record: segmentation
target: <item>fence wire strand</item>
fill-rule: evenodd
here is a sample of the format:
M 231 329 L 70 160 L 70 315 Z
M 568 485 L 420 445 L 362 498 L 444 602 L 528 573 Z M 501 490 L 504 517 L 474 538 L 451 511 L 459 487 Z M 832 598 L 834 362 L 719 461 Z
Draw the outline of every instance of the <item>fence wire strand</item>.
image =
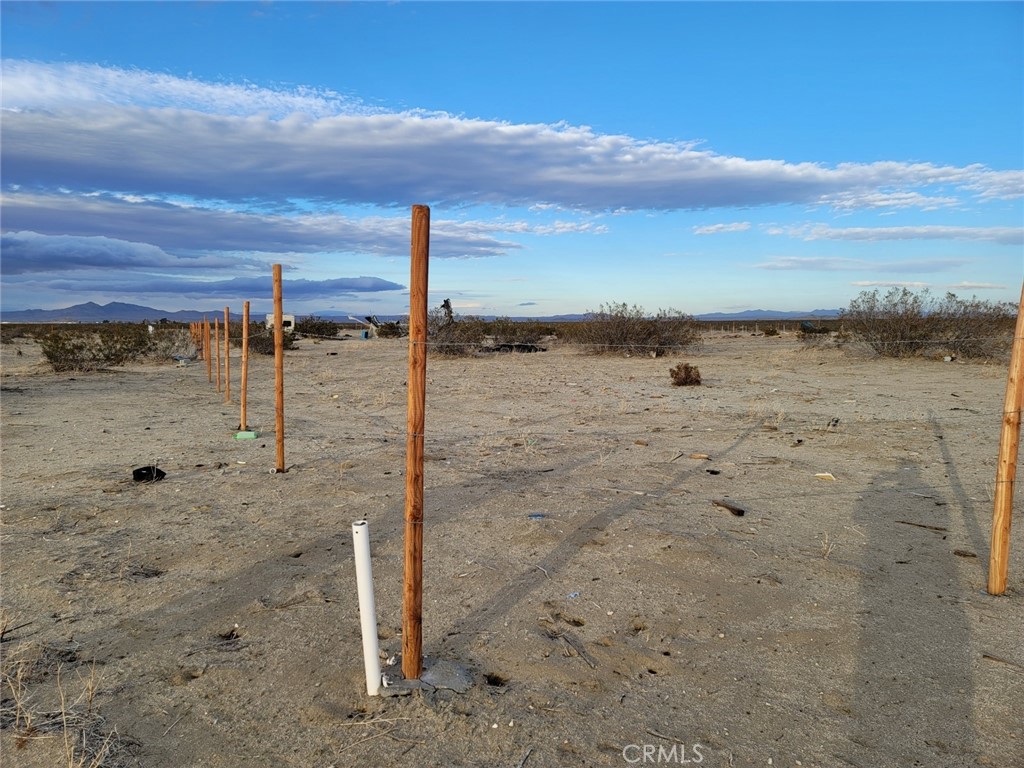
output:
M 512 447 L 496 444 L 513 438 L 525 441 L 575 441 L 577 454 L 602 456 L 615 451 L 615 446 L 645 434 L 645 427 L 613 429 L 588 427 L 583 423 L 551 430 L 551 422 L 565 418 L 565 411 L 540 419 L 518 421 L 513 425 L 494 423 L 484 430 L 475 425 L 469 429 L 431 429 L 424 435 L 428 452 L 445 450 L 457 445 L 488 444 L 491 451 Z M 845 420 L 840 431 L 809 416 L 789 415 L 775 430 L 833 438 L 837 440 L 867 438 L 857 427 L 885 427 L 930 424 L 937 430 L 952 424 L 959 428 L 972 421 L 993 429 L 1011 411 L 995 406 L 953 406 L 939 414 L 931 410 L 916 412 L 903 417 Z M 876 488 L 868 484 L 846 489 L 833 484 L 819 491 L 798 490 L 742 497 L 746 505 L 775 505 L 788 502 L 815 502 L 879 494 L 897 494 L 933 498 L 966 494 L 990 500 L 994 482 L 988 479 L 960 480 L 943 485 L 933 483 L 895 488 Z M 321 453 L 339 452 L 338 442 L 345 442 L 345 459 L 362 458 L 405 448 L 406 429 L 385 413 L 386 405 L 374 414 L 351 403 L 345 410 L 345 418 L 353 418 L 372 430 L 368 433 L 336 435 L 329 442 L 316 444 Z M 715 420 L 730 419 L 732 426 L 684 426 L 669 437 L 681 444 L 698 438 L 703 442 L 735 438 L 738 425 L 751 429 L 764 424 L 763 411 L 772 408 L 769 396 L 746 409 L 705 407 L 693 416 L 703 424 Z M 629 493 L 654 500 L 674 491 L 670 481 L 663 480 L 657 489 L 628 488 L 575 483 L 552 475 L 550 482 L 558 487 L 540 493 Z M 556 339 L 543 339 L 530 343 L 542 348 L 578 349 L 583 355 L 598 346 L 603 350 L 665 352 L 666 344 L 596 344 Z M 424 343 L 401 336 L 387 341 L 408 344 L 425 343 L 429 349 L 442 350 L 476 348 L 481 356 L 488 354 L 487 346 L 474 342 L 428 340 Z M 871 345 L 860 340 L 832 341 L 829 346 L 804 343 L 803 350 L 822 350 Z M 671 468 L 679 479 L 700 469 L 680 469 L 674 459 L 649 462 L 648 468 Z M 705 352 L 714 345 L 714 339 L 704 339 L 671 352 Z M 353 336 L 327 336 L 294 331 L 294 339 L 345 341 Z M 894 344 L 942 346 L 950 341 L 930 339 L 884 342 Z M 958 342 L 986 343 L 1005 342 L 1006 336 L 954 340 Z M 543 458 L 545 447 L 534 445 L 532 459 Z M 748 329 L 727 337 L 764 335 Z M 273 336 L 272 328 L 249 336 Z M 761 409 L 762 417 L 747 414 L 749 408 Z M 472 471 L 456 462 L 459 471 Z M 427 398 L 428 420 L 432 400 Z M 361 441 L 369 444 L 356 448 Z

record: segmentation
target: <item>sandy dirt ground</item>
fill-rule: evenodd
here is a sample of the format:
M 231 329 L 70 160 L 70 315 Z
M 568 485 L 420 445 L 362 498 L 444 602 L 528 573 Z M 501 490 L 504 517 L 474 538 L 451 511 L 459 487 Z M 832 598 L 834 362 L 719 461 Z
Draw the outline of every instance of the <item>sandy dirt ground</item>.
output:
M 405 340 L 304 341 L 286 356 L 286 473 L 275 473 L 273 358 L 252 360 L 248 412 L 257 440 L 237 440 L 239 359 L 233 359 L 231 404 L 208 381 L 205 365 L 146 364 L 87 374 L 53 374 L 27 338 L 2 346 L 2 568 L 5 686 L 0 744 L 4 766 L 69 766 L 68 752 L 108 750 L 102 764 L 154 767 L 507 766 L 514 768 L 680 764 L 711 766 L 940 767 L 1024 765 L 1024 522 L 1017 502 L 1007 596 L 984 593 L 1006 365 L 882 360 L 835 349 L 807 349 L 794 337 L 708 334 L 701 349 L 678 359 L 594 357 L 554 343 L 545 353 L 428 360 L 423 633 L 427 670 L 458 663 L 473 679 L 465 693 L 438 686 L 402 696 L 366 696 L 350 529 L 354 519 L 369 519 L 381 647 L 388 676 L 400 678 L 401 620 L 407 357 Z M 699 366 L 702 386 L 673 387 L 668 370 L 681 359 Z M 167 473 L 160 483 L 135 483 L 132 468 L 154 463 Z M 741 517 L 711 501 L 724 500 L 746 511 Z

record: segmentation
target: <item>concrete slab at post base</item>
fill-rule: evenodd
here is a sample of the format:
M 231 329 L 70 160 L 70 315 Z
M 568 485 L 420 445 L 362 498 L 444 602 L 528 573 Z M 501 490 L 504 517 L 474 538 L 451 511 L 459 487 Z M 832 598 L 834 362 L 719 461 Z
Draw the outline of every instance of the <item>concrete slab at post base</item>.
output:
M 462 666 L 452 661 L 443 659 L 441 660 L 427 661 L 426 668 L 421 677 L 422 682 L 434 688 L 451 690 L 460 693 L 466 693 L 472 686 L 473 682 L 470 673 Z
M 409 695 L 414 691 L 420 690 L 428 693 L 442 690 L 446 690 L 458 693 L 467 693 L 474 683 L 469 671 L 462 666 L 454 662 L 446 660 L 434 660 L 426 659 L 424 664 L 425 670 L 419 679 L 407 679 L 389 680 L 387 685 L 380 689 L 379 694 L 384 697 L 393 697 Z

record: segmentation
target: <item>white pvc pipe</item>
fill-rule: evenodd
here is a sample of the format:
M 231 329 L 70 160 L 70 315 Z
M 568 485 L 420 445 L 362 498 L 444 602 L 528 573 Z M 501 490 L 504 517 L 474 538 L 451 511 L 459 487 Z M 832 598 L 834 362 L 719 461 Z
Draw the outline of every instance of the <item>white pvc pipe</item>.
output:
M 381 672 L 370 551 L 368 524 L 366 520 L 357 520 L 352 525 L 361 629 L 367 692 L 371 696 L 378 695 L 381 684 Z

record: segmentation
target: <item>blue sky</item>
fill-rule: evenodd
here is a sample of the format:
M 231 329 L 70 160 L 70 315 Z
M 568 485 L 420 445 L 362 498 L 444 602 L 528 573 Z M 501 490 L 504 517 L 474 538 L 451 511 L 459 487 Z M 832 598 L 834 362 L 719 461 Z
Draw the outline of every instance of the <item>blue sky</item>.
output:
M 402 314 L 408 307 L 410 206 L 431 205 L 430 302 L 449 298 L 461 314 L 537 316 L 588 311 L 611 301 L 699 313 L 763 308 L 790 311 L 845 307 L 860 291 L 900 286 L 1017 303 L 1024 267 L 1024 3 L 637 3 L 8 2 L 2 2 L 2 63 L 0 299 L 7 310 L 125 301 L 166 309 L 270 308 L 272 263 L 283 263 L 287 312 Z

